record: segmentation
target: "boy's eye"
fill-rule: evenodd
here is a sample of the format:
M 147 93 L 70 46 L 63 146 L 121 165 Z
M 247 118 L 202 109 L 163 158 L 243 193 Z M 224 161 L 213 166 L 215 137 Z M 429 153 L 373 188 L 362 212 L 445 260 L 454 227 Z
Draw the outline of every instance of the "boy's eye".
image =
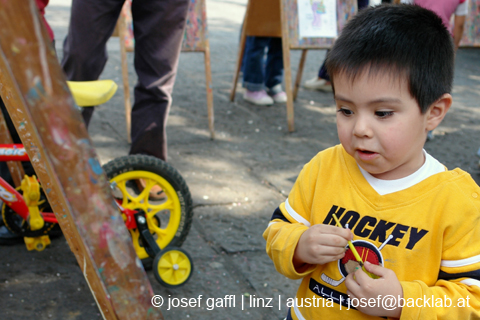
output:
M 375 114 L 376 116 L 381 118 L 385 118 L 389 116 L 393 115 L 393 111 L 376 111 Z
M 349 116 L 353 114 L 353 111 L 350 110 L 345 108 L 340 108 L 337 112 L 341 113 L 346 116 Z

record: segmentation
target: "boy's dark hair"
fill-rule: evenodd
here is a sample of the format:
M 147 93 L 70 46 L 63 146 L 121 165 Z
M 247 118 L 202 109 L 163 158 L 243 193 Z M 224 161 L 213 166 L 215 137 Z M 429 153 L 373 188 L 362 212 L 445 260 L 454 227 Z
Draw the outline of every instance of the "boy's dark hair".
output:
M 404 75 L 407 79 L 410 93 L 418 103 L 422 114 L 428 110 L 429 106 L 446 93 L 450 93 L 452 88 L 454 64 L 454 47 L 452 37 L 442 22 L 441 18 L 431 11 L 415 5 L 381 5 L 362 10 L 348 22 L 328 54 L 326 61 L 326 68 L 334 84 L 335 75 L 343 73 L 353 81 L 355 77 L 365 71 L 373 74 L 386 72 L 392 74 Z

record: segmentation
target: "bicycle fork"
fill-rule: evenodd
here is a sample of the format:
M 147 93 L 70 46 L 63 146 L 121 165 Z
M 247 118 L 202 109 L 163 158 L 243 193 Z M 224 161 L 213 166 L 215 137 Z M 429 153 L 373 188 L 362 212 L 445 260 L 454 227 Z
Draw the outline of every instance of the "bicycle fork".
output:
M 21 184 L 21 188 L 23 192 L 23 197 L 26 204 L 28 208 L 29 215 L 28 216 L 27 223 L 29 223 L 31 230 L 34 231 L 43 228 L 45 222 L 38 208 L 39 204 L 40 196 L 40 186 L 35 176 L 30 177 L 25 175 L 24 179 L 23 179 Z M 32 237 L 23 237 L 27 248 L 30 251 L 34 249 L 38 251 L 43 251 L 47 245 L 51 243 L 48 235 L 42 235 L 44 236 Z
M 23 218 L 33 231 L 43 228 L 45 221 L 38 208 L 40 197 L 40 186 L 35 176 L 29 177 L 26 174 L 21 183 L 21 188 L 23 192 L 23 196 L 3 179 L 0 176 L 0 199 L 16 213 Z M 24 239 L 26 246 L 29 251 L 34 250 L 40 251 L 44 250 L 47 245 L 51 243 L 48 235 L 43 235 L 38 237 L 24 237 Z M 52 220 L 50 216 L 48 220 Z

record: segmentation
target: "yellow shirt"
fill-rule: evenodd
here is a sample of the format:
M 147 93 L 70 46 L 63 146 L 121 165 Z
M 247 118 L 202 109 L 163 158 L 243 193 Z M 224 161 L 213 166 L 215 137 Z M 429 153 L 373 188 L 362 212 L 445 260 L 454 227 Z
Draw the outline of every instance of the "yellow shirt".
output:
M 459 169 L 438 173 L 409 188 L 381 196 L 371 187 L 361 173 L 354 159 L 339 145 L 321 152 L 305 165 L 285 202 L 280 204 L 263 236 L 267 242 L 267 252 L 273 261 L 278 272 L 292 279 L 304 278 L 295 296 L 300 306 L 291 310 L 293 319 L 381 319 L 366 315 L 355 309 L 348 309 L 345 281 L 349 268 L 349 261 L 353 256 L 348 250 L 344 259 L 322 265 L 311 265 L 304 273 L 298 273 L 293 266 L 293 255 L 300 236 L 310 226 L 316 224 L 335 224 L 332 213 L 336 214 L 343 227 L 347 222 L 354 235 L 354 244 L 363 260 L 378 264 L 394 271 L 401 283 L 406 305 L 402 310 L 401 319 L 480 319 L 480 189 L 467 173 Z M 334 302 L 329 306 L 319 301 L 328 298 Z M 306 302 L 315 300 L 317 307 L 308 307 Z M 452 307 L 439 307 L 448 304 L 448 299 L 452 302 Z

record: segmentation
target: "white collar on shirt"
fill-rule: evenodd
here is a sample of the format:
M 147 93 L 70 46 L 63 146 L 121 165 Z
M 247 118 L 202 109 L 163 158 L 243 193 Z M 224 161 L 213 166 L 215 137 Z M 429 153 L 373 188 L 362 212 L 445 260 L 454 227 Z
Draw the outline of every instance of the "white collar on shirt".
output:
M 382 180 L 376 178 L 359 166 L 361 172 L 367 181 L 378 194 L 383 195 L 392 193 L 406 189 L 420 182 L 433 175 L 447 170 L 445 166 L 443 165 L 437 160 L 430 155 L 424 150 L 423 150 L 425 157 L 425 163 L 417 171 L 406 177 L 394 180 Z

